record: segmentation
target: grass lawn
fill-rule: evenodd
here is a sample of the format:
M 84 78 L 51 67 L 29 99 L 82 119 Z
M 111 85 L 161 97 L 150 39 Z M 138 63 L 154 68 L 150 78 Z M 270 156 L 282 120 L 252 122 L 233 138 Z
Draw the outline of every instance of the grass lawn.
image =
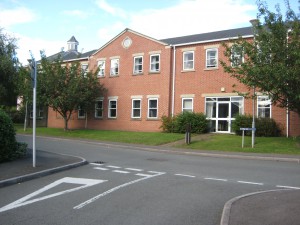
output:
M 186 148 L 196 150 L 216 150 L 232 152 L 262 153 L 283 154 L 300 154 L 300 138 L 272 137 L 256 137 L 255 143 L 255 147 L 251 149 L 251 137 L 245 136 L 244 148 L 241 147 L 242 143 L 242 138 L 241 136 L 226 134 L 205 134 L 203 135 L 194 135 L 192 136 L 190 145 L 182 144 L 185 141 L 180 141 L 181 145 L 177 143 L 174 147 Z M 140 144 L 156 146 L 181 140 L 184 140 L 185 135 L 183 134 L 152 132 L 138 132 L 116 131 L 90 130 L 74 130 L 65 132 L 63 129 L 38 127 L 36 130 L 36 134 L 40 136 L 47 136 L 67 138 L 84 139 L 118 142 L 136 144 Z M 32 134 L 32 129 L 29 127 L 25 133 L 22 125 L 15 125 L 18 134 Z
M 191 139 L 192 140 L 190 145 L 179 145 L 175 147 L 182 147 L 190 149 L 215 150 L 234 152 L 260 153 L 288 154 L 300 154 L 300 138 L 272 137 L 256 137 L 254 149 L 251 145 L 252 138 L 248 136 L 245 136 L 244 148 L 242 148 L 242 138 L 241 136 L 226 134 L 212 134 L 207 137 L 201 140 L 193 140 L 193 136 Z
M 63 129 L 55 128 L 51 128 L 37 127 L 36 130 L 36 135 L 43 136 L 49 136 L 67 138 L 75 138 L 105 141 L 120 142 L 125 143 L 138 144 L 151 145 L 155 146 L 180 140 L 184 138 L 184 134 L 179 134 L 152 132 L 138 132 L 116 131 L 90 130 L 73 130 L 65 132 Z M 32 129 L 28 127 L 25 133 L 23 129 L 23 126 L 19 125 L 15 125 L 18 134 L 32 134 Z

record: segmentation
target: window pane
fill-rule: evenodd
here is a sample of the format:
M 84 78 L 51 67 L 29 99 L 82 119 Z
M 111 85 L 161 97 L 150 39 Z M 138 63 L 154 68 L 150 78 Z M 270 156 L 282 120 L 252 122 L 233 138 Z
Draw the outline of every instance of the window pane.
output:
M 157 111 L 158 100 L 156 99 L 151 99 L 150 101 L 149 99 L 148 105 L 149 109 L 148 107 L 148 117 L 151 118 L 157 118 L 157 113 L 158 109 Z
M 184 70 L 189 69 L 194 69 L 194 52 L 185 52 L 183 53 L 184 63 L 184 68 L 183 68 Z
M 151 55 L 150 58 L 151 63 L 149 64 L 151 64 L 150 67 L 150 71 L 154 72 L 158 72 L 160 69 L 160 55 Z

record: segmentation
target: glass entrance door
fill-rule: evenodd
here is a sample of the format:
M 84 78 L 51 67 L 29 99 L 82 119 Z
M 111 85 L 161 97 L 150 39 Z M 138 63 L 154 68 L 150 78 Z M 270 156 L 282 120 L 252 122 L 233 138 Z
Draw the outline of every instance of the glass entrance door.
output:
M 218 107 L 217 112 L 218 112 L 216 120 L 216 124 L 217 132 L 229 132 L 230 126 L 230 103 L 228 102 L 219 102 L 217 103 Z

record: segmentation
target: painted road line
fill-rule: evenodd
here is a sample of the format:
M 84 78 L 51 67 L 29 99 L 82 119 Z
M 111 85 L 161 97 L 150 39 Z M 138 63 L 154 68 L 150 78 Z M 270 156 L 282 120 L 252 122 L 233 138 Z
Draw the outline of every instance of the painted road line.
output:
M 112 172 L 125 174 L 131 173 L 128 171 L 118 170 L 113 170 Z
M 85 188 L 98 184 L 108 181 L 106 180 L 87 179 L 81 178 L 77 178 L 65 177 L 50 184 L 26 196 L 1 208 L 0 207 L 0 212 L 2 212 L 15 208 L 23 206 L 37 202 L 44 200 L 64 194 L 79 190 Z M 78 184 L 82 186 L 62 191 L 48 195 L 41 197 L 36 198 L 34 199 L 30 199 L 32 198 L 39 195 L 44 192 L 56 187 L 57 186 L 64 183 L 73 184 Z
M 142 169 L 132 168 L 124 168 L 127 170 L 139 172 L 140 172 L 144 171 Z
M 96 167 L 92 168 L 95 169 L 105 171 L 109 170 L 109 169 L 101 167 Z
M 238 183 L 247 184 L 260 185 L 261 185 L 261 186 L 265 184 L 261 183 L 252 182 L 244 181 L 237 181 Z
M 96 163 L 89 163 L 90 165 L 101 166 L 104 164 Z
M 165 173 L 159 173 L 154 175 L 146 177 L 145 177 L 126 183 L 123 184 L 115 187 L 96 196 L 74 207 L 73 209 L 80 209 L 86 206 L 87 205 L 92 203 L 100 198 L 105 196 L 116 191 L 120 189 L 136 183 L 147 179 L 156 177 L 157 176 L 163 175 Z
M 299 190 L 300 188 L 300 187 L 286 186 L 278 185 L 275 187 L 281 188 L 294 189 Z
M 187 177 L 194 178 L 196 177 L 192 175 L 182 174 L 175 174 L 175 176 L 180 176 Z
M 145 177 L 150 177 L 154 175 L 140 173 L 138 173 L 134 175 Z
M 227 182 L 228 180 L 227 179 L 215 178 L 209 177 L 207 177 L 203 179 L 208 180 L 220 181 Z
M 121 167 L 109 165 L 105 167 L 116 169 L 120 169 Z
M 163 173 L 165 172 L 152 171 L 147 171 L 150 173 L 158 174 Z

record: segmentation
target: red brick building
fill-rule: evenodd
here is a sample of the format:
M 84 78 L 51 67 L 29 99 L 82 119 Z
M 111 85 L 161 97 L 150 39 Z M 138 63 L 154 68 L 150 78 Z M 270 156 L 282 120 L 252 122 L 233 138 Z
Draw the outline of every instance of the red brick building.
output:
M 175 115 L 183 111 L 203 112 L 210 120 L 210 132 L 231 133 L 231 124 L 236 113 L 243 114 L 253 114 L 253 101 L 242 97 L 233 91 L 232 85 L 236 84 L 235 88 L 242 92 L 248 92 L 247 88 L 224 72 L 219 62 L 221 60 L 225 60 L 223 53 L 224 49 L 221 43 L 235 39 L 239 36 L 248 39 L 253 39 L 252 27 L 241 28 L 187 36 L 160 40 L 149 37 L 131 30 L 126 29 L 99 49 L 90 52 L 80 59 L 83 66 L 88 65 L 89 69 L 101 68 L 98 74 L 99 80 L 108 90 L 105 96 L 101 96 L 96 100 L 95 111 L 87 114 L 79 110 L 72 117 L 69 123 L 69 128 L 85 128 L 86 115 L 89 129 L 143 131 L 160 131 L 162 115 Z M 300 135 L 300 117 L 296 114 L 270 104 L 269 98 L 259 92 L 254 107 L 256 116 L 273 118 L 283 127 L 284 135 L 295 136 Z M 50 108 L 48 119 L 48 127 L 63 127 L 63 121 Z M 77 58 L 65 60 L 79 60 Z

